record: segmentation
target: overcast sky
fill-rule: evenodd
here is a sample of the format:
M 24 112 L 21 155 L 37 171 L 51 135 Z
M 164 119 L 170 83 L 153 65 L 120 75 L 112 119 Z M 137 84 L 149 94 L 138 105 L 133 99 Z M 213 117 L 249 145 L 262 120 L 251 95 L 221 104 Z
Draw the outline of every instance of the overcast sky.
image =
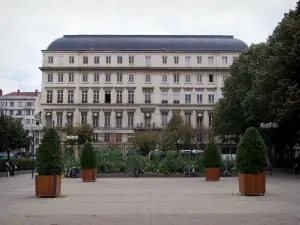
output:
M 211 34 L 232 35 L 243 40 L 248 44 L 265 41 L 268 36 L 286 12 L 295 8 L 296 0 L 166 0 L 50 0 L 0 0 L 0 27 L 1 31 L 0 40 L 0 87 L 5 93 L 18 90 L 27 91 L 41 90 L 41 72 L 38 68 L 42 63 L 42 55 L 41 50 L 46 48 L 51 41 L 65 34 L 198 34 Z

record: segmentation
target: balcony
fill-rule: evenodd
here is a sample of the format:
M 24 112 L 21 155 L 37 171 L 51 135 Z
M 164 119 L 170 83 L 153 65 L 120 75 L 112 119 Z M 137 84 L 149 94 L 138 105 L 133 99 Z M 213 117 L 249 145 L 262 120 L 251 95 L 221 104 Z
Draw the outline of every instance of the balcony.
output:
M 180 101 L 178 100 L 174 100 L 173 103 L 176 104 L 180 104 Z
M 162 100 L 162 104 L 168 104 L 168 100 Z
M 140 122 L 142 123 L 137 123 L 135 129 L 138 130 L 145 130 L 154 129 L 158 129 L 158 126 L 157 128 L 156 123 L 146 123 Z

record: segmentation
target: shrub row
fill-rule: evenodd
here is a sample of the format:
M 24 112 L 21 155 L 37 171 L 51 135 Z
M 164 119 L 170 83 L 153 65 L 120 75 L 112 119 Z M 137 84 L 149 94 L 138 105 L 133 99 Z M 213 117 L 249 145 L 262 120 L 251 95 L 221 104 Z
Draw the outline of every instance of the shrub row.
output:
M 33 160 L 29 158 L 18 158 L 17 160 L 16 158 L 17 164 L 17 170 L 28 170 L 34 168 L 35 168 L 35 160 Z M 6 171 L 6 167 L 5 164 L 6 164 L 6 160 L 0 160 L 0 172 L 4 172 Z

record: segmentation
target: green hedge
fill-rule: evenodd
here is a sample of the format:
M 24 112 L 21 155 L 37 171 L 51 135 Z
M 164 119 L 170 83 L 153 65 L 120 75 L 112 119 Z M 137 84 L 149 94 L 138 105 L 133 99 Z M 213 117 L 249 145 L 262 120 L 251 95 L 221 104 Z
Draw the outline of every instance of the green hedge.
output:
M 28 170 L 34 168 L 35 168 L 35 160 L 33 160 L 30 158 L 18 158 L 16 159 L 17 163 L 17 170 Z M 5 163 L 6 165 L 6 160 L 0 160 L 0 172 L 5 172 L 6 170 Z

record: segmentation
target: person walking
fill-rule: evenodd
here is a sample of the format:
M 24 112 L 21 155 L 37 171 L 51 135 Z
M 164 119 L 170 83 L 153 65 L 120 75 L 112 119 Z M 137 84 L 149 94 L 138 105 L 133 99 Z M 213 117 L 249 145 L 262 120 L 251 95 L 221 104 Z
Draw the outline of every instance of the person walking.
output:
M 17 168 L 17 163 L 15 159 L 12 159 L 11 164 L 11 176 L 14 176 L 15 175 L 15 171 Z
M 6 160 L 6 173 L 7 177 L 10 177 L 11 167 L 10 162 L 9 164 L 9 160 Z

